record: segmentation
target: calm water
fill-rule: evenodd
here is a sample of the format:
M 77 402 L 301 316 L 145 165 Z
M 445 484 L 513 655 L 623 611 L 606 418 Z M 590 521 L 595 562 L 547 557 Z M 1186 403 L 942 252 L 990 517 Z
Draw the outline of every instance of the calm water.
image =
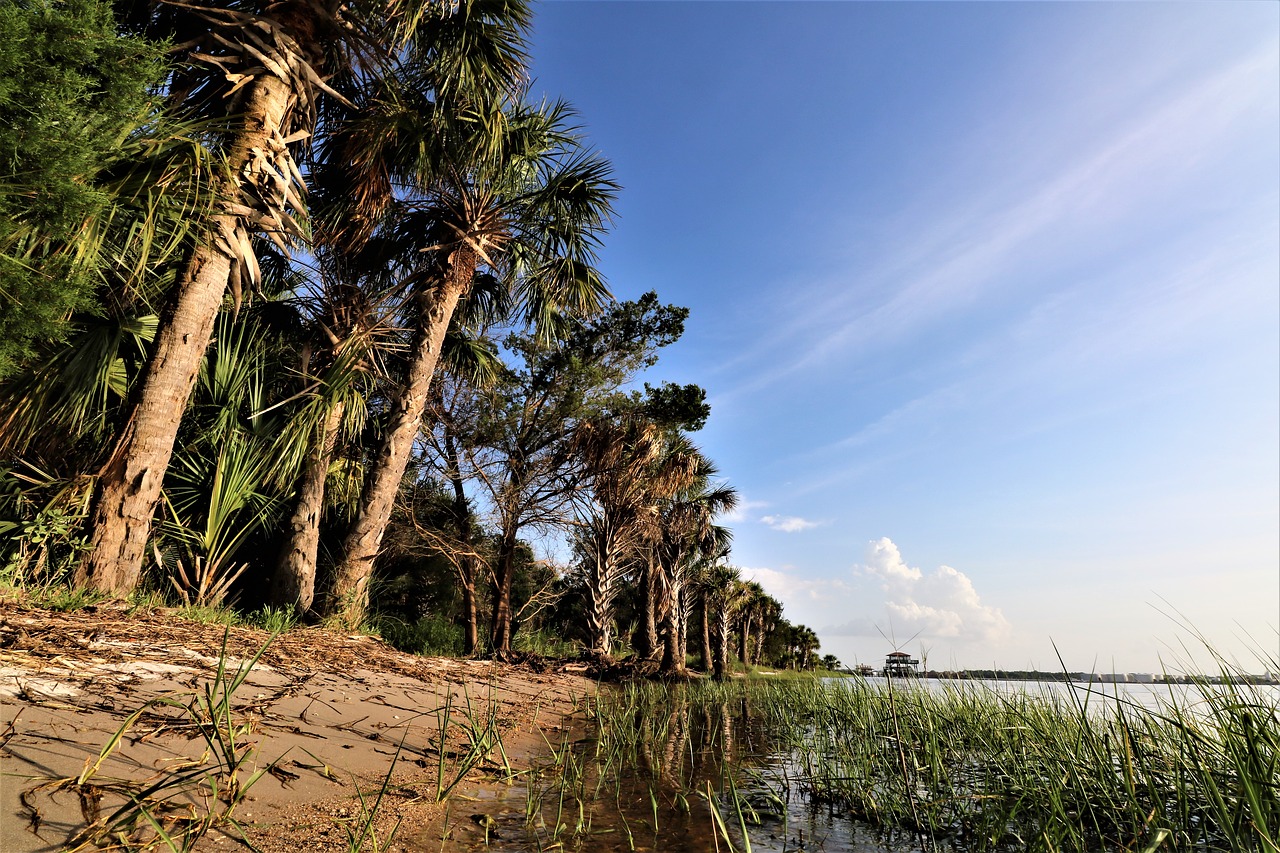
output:
M 1104 683 L 985 680 L 919 679 L 913 682 L 933 691 L 961 690 L 988 691 L 1003 695 L 1027 694 L 1068 703 L 1077 703 L 1102 710 L 1114 707 L 1116 701 L 1153 711 L 1175 707 L 1193 712 L 1205 705 L 1205 694 L 1200 686 L 1179 684 Z M 1251 685 L 1243 689 L 1257 692 L 1273 701 L 1280 700 L 1280 685 Z M 885 678 L 870 677 L 865 682 L 884 688 L 888 683 Z M 848 683 L 853 679 L 825 679 L 828 684 Z M 1228 690 L 1225 685 L 1217 689 Z
M 421 839 L 423 849 L 485 850 L 503 853 L 534 850 L 629 851 L 700 853 L 730 849 L 722 837 L 727 833 L 738 850 L 745 849 L 736 813 L 724 792 L 732 786 L 755 812 L 759 823 L 745 828 L 751 850 L 761 853 L 927 853 L 943 849 L 908 831 L 874 829 L 851 818 L 838 807 L 813 803 L 803 795 L 793 757 L 776 750 L 746 699 L 714 705 L 683 702 L 681 688 L 672 688 L 670 709 L 659 719 L 636 714 L 628 766 L 619 766 L 607 739 L 578 738 L 568 782 L 563 767 L 548 767 L 513 784 L 489 789 L 481 800 L 459 804 L 460 817 L 448 847 L 440 847 L 440 839 Z M 939 681 L 926 679 L 911 683 L 932 691 L 982 691 L 1005 695 L 1026 694 L 1101 712 L 1114 709 L 1117 703 L 1158 713 L 1173 707 L 1195 714 L 1206 701 L 1201 688 L 1190 685 L 1100 684 L 1002 681 Z M 1262 700 L 1280 705 L 1280 686 L 1245 687 Z M 862 679 L 831 679 L 833 688 L 861 686 Z M 880 690 L 890 687 L 882 678 L 865 681 Z M 726 828 L 719 828 L 713 807 L 718 811 Z

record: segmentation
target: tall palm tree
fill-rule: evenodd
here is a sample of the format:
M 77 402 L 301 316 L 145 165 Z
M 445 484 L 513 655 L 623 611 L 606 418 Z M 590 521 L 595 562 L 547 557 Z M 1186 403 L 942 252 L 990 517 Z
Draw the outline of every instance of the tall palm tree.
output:
M 586 556 L 588 641 L 590 650 L 601 657 L 609 654 L 614 600 L 627 557 L 636 557 L 649 529 L 658 521 L 656 503 L 685 489 L 696 475 L 698 459 L 692 446 L 673 448 L 654 424 L 635 416 L 613 420 L 585 421 L 578 426 L 574 444 L 590 479 L 594 510 L 586 525 L 581 547 Z
M 775 630 L 782 613 L 781 603 L 771 596 L 765 594 L 757 609 L 757 635 L 750 662 L 755 665 L 760 665 L 763 659 L 763 654 L 766 638 Z
M 745 582 L 743 590 L 744 600 L 740 613 L 740 659 L 744 665 L 749 665 L 751 661 L 750 647 L 753 629 L 765 604 L 766 595 L 761 585 L 755 581 Z
M 731 642 L 733 621 L 743 601 L 741 573 L 734 567 L 721 563 L 712 568 L 706 580 L 708 591 L 708 603 L 713 616 L 713 678 L 718 681 L 724 681 L 729 675 L 729 649 Z
M 693 470 L 686 484 L 660 504 L 658 530 L 654 550 L 661 575 L 661 600 L 655 609 L 661 614 L 661 632 L 663 646 L 662 673 L 674 676 L 683 672 L 686 649 L 687 621 L 693 603 L 686 593 L 687 576 L 691 565 L 699 556 L 714 558 L 728 553 L 731 537 L 730 530 L 714 523 L 715 516 L 734 510 L 738 501 L 736 489 L 714 480 L 718 472 L 717 467 L 682 434 L 668 435 L 666 453 L 689 456 L 693 462 Z
M 416 318 L 405 379 L 393 395 L 391 413 L 357 517 L 345 539 L 326 610 L 348 624 L 360 621 L 367 603 L 367 583 L 425 408 L 429 387 L 453 313 L 483 272 L 503 282 L 528 320 L 549 325 L 557 318 L 596 312 L 606 291 L 591 264 L 617 188 L 603 159 L 586 151 L 567 121 L 571 112 L 562 104 L 532 107 L 508 98 L 487 108 L 467 101 L 457 107 L 458 115 L 438 116 L 437 145 L 417 174 L 417 215 L 403 221 L 422 247 L 422 261 L 411 274 Z
M 355 435 L 363 428 L 367 414 L 365 402 L 377 376 L 386 370 L 380 367 L 382 351 L 390 337 L 383 294 L 372 288 L 355 286 L 340 280 L 351 276 L 324 277 L 308 326 L 311 333 L 301 356 L 297 380 L 304 385 L 295 395 L 299 400 L 287 424 L 281 447 L 295 459 L 283 460 L 280 475 L 293 480 L 294 499 L 280 551 L 269 582 L 268 599 L 273 605 L 309 612 L 314 601 L 322 517 L 326 506 L 326 481 L 335 459 L 341 434 Z
M 386 0 L 261 0 L 222 6 L 140 0 L 121 4 L 127 27 L 170 38 L 181 47 L 167 90 L 172 108 L 190 116 L 213 119 L 225 129 L 209 137 L 225 163 L 210 185 L 216 208 L 199 226 L 194 248 L 178 271 L 159 324 L 152 354 L 133 396 L 130 416 L 101 472 L 91 518 L 91 550 L 76 572 L 75 583 L 120 596 L 136 586 L 146 548 L 151 520 L 186 405 L 228 287 L 237 301 L 245 288 L 256 287 L 261 275 L 251 236 L 263 233 L 281 246 L 305 236 L 304 184 L 294 153 L 313 133 L 321 94 L 333 92 L 323 80 L 349 66 L 358 52 L 394 55 L 411 42 L 430 2 L 393 2 Z M 455 16 L 468 16 L 476 3 L 464 1 L 451 7 Z

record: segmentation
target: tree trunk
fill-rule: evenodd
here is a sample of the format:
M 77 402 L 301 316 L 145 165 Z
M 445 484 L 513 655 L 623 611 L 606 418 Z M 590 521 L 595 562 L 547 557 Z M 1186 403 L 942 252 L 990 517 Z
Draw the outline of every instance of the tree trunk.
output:
M 705 594 L 701 600 L 702 630 L 702 661 L 704 673 L 711 671 L 713 665 L 709 609 L 709 603 Z
M 687 657 L 688 639 L 688 624 L 691 611 L 691 606 L 688 601 L 689 595 L 689 590 L 687 586 L 683 586 L 681 591 L 679 604 L 677 626 L 677 655 L 682 671 L 686 669 L 685 662 Z
M 453 490 L 453 513 L 456 532 L 461 549 L 457 562 L 460 586 L 463 594 L 462 619 L 464 631 L 464 650 L 467 655 L 475 655 L 479 644 L 475 592 L 476 558 L 472 532 L 470 505 L 466 495 L 460 467 L 460 454 L 452 431 L 446 428 L 444 438 L 450 468 L 448 474 Z
M 74 575 L 74 584 L 123 598 L 136 587 L 146 552 L 152 516 L 173 451 L 175 439 L 235 263 L 238 257 L 226 235 L 246 237 L 241 217 L 221 213 L 216 215 L 176 281 L 156 336 L 153 352 L 136 392 L 134 407 L 109 459 L 99 474 L 97 495 L 91 515 L 90 548 Z M 252 84 L 244 102 L 244 116 L 239 132 L 228 148 L 228 175 L 217 180 L 214 197 L 220 202 L 243 203 L 240 189 L 244 171 L 253 169 L 257 158 L 282 136 L 291 107 L 291 85 L 280 78 L 263 72 Z
M 493 609 L 491 623 L 491 649 L 495 658 L 500 660 L 510 656 L 512 633 L 511 592 L 513 582 L 515 553 L 518 542 L 516 529 L 505 531 L 499 548 L 493 593 Z
M 717 615 L 716 624 L 716 645 L 713 672 L 714 680 L 723 681 L 727 678 L 728 670 L 729 648 L 732 641 L 731 636 L 731 628 L 729 614 L 726 607 L 721 606 Z
M 759 666 L 762 661 L 762 655 L 766 632 L 766 623 L 763 617 L 757 627 L 757 636 L 755 645 L 751 655 L 753 664 Z
M 393 412 L 363 495 L 357 516 L 343 543 L 343 555 L 335 570 L 334 581 L 325 605 L 325 615 L 336 617 L 344 625 L 354 629 L 363 619 L 368 605 L 368 582 L 421 424 L 431 380 L 437 366 L 444 339 L 459 300 L 469 287 L 475 271 L 477 259 L 473 250 L 461 250 L 450 259 L 447 276 L 438 289 L 424 296 L 424 312 L 414 339 L 408 375 L 393 405 Z
M 740 658 L 745 667 L 750 664 L 749 651 L 749 644 L 751 633 L 752 622 L 751 613 L 744 614 L 741 635 L 741 650 Z
M 589 566 L 586 614 L 589 650 L 600 657 L 610 657 L 613 604 L 616 594 L 616 567 L 615 538 L 608 518 L 597 519 L 597 526 L 591 533 L 593 552 Z
M 325 484 L 345 406 L 337 402 L 327 413 L 309 452 L 298 484 L 296 505 L 289 523 L 290 534 L 271 581 L 269 600 L 274 606 L 291 607 L 301 614 L 308 612 L 314 601 L 320 529 L 325 497 Z
M 643 599 L 644 615 L 644 623 L 641 630 L 639 647 L 637 651 L 640 658 L 647 660 L 652 659 L 659 650 L 659 643 L 657 611 L 658 587 L 659 580 L 654 560 L 650 557 L 644 561 L 644 594 Z
M 660 672 L 665 675 L 678 675 L 684 672 L 684 659 L 680 646 L 680 597 L 682 592 L 680 582 L 676 572 L 672 571 L 666 574 L 669 586 L 667 608 L 662 624 L 663 644 L 663 656 Z

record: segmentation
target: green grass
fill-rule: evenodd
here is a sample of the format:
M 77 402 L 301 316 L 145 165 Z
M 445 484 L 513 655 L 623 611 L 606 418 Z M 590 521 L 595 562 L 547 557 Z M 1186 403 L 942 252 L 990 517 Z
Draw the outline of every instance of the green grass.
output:
M 600 815 L 611 802 L 627 827 L 634 827 L 636 785 L 647 788 L 655 834 L 683 809 L 700 808 L 718 844 L 745 848 L 748 825 L 788 819 L 787 803 L 834 811 L 870 828 L 967 853 L 1030 851 L 1252 851 L 1276 853 L 1280 827 L 1280 696 L 1271 688 L 1238 684 L 1198 684 L 1186 705 L 1169 698 L 1154 710 L 1134 705 L 1121 694 L 1077 696 L 1061 692 L 997 692 L 969 682 L 933 690 L 913 681 L 886 686 L 856 678 L 827 683 L 807 673 L 801 677 L 761 676 L 718 684 L 705 679 L 682 685 L 630 684 L 602 691 L 584 704 L 587 739 L 548 744 L 554 759 L 539 775 L 526 812 L 530 823 L 557 829 L 543 844 L 581 833 L 564 814 Z

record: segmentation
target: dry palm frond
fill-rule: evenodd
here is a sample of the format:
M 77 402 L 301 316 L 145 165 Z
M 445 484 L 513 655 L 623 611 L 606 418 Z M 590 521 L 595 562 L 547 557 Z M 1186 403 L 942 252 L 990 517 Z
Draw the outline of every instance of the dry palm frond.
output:
M 173 574 L 169 575 L 170 582 L 186 607 L 214 607 L 223 603 L 234 583 L 248 567 L 248 563 L 228 566 L 225 570 L 216 562 L 203 556 L 196 556 L 191 561 L 190 569 L 181 558 L 175 561 Z M 153 552 L 156 565 L 163 569 L 164 563 L 158 548 Z

